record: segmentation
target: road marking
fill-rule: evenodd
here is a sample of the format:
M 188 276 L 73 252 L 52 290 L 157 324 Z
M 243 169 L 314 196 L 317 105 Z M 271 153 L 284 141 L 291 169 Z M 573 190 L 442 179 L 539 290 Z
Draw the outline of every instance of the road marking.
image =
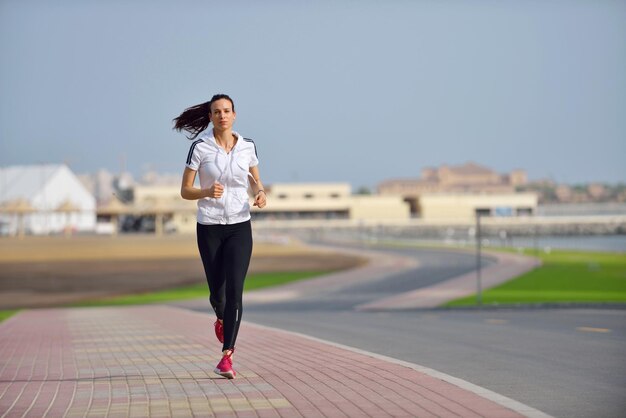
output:
M 489 324 L 505 324 L 509 323 L 509 320 L 499 319 L 486 319 L 485 322 Z
M 581 332 L 585 332 L 604 333 L 609 333 L 613 331 L 610 329 L 604 328 L 584 327 L 577 327 L 576 330 Z

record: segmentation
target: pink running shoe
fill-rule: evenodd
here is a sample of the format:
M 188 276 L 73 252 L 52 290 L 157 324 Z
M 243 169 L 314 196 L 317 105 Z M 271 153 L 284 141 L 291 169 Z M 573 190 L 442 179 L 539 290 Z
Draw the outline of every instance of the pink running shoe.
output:
M 223 323 L 218 320 L 216 320 L 214 324 L 215 332 L 216 336 L 220 343 L 224 343 L 224 334 Z
M 232 356 L 234 349 L 230 351 L 230 354 L 225 354 L 214 370 L 215 373 L 220 375 L 229 379 L 235 379 L 236 373 L 232 367 Z

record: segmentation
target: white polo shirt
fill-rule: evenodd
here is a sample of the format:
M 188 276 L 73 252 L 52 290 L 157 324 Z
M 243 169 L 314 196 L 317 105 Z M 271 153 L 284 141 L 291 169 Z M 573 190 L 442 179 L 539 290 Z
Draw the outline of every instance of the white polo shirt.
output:
M 233 132 L 238 139 L 234 147 L 228 154 L 216 142 L 212 128 L 201 134 L 191 145 L 186 162 L 187 167 L 199 173 L 200 184 L 202 189 L 208 189 L 217 181 L 224 186 L 224 194 L 219 198 L 203 198 L 198 200 L 197 222 L 201 224 L 232 224 L 244 222 L 250 219 L 250 208 L 248 192 L 249 182 L 249 168 L 258 165 L 258 161 L 255 144 L 251 139 L 243 138 L 240 134 Z

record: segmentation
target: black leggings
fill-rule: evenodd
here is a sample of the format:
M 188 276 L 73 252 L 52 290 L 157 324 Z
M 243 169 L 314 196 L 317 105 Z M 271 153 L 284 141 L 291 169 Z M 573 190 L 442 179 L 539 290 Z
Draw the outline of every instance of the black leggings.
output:
M 235 344 L 241 320 L 242 308 L 242 296 L 245 278 L 248 269 L 252 251 L 252 237 L 250 220 L 242 223 L 223 225 L 209 225 L 197 224 L 197 241 L 210 292 L 210 302 L 218 318 L 223 320 L 224 330 L 224 337 L 223 350 L 233 349 Z

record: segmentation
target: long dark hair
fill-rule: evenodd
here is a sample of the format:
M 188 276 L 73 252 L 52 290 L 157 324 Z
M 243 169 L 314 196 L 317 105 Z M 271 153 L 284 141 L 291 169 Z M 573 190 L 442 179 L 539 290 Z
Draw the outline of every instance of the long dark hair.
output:
M 193 140 L 203 131 L 206 130 L 210 122 L 211 104 L 219 99 L 225 99 L 231 102 L 233 112 L 235 108 L 233 100 L 227 94 L 217 94 L 212 97 L 210 101 L 187 108 L 177 117 L 173 119 L 174 125 L 174 130 L 181 131 L 185 131 L 189 133 L 188 139 Z

